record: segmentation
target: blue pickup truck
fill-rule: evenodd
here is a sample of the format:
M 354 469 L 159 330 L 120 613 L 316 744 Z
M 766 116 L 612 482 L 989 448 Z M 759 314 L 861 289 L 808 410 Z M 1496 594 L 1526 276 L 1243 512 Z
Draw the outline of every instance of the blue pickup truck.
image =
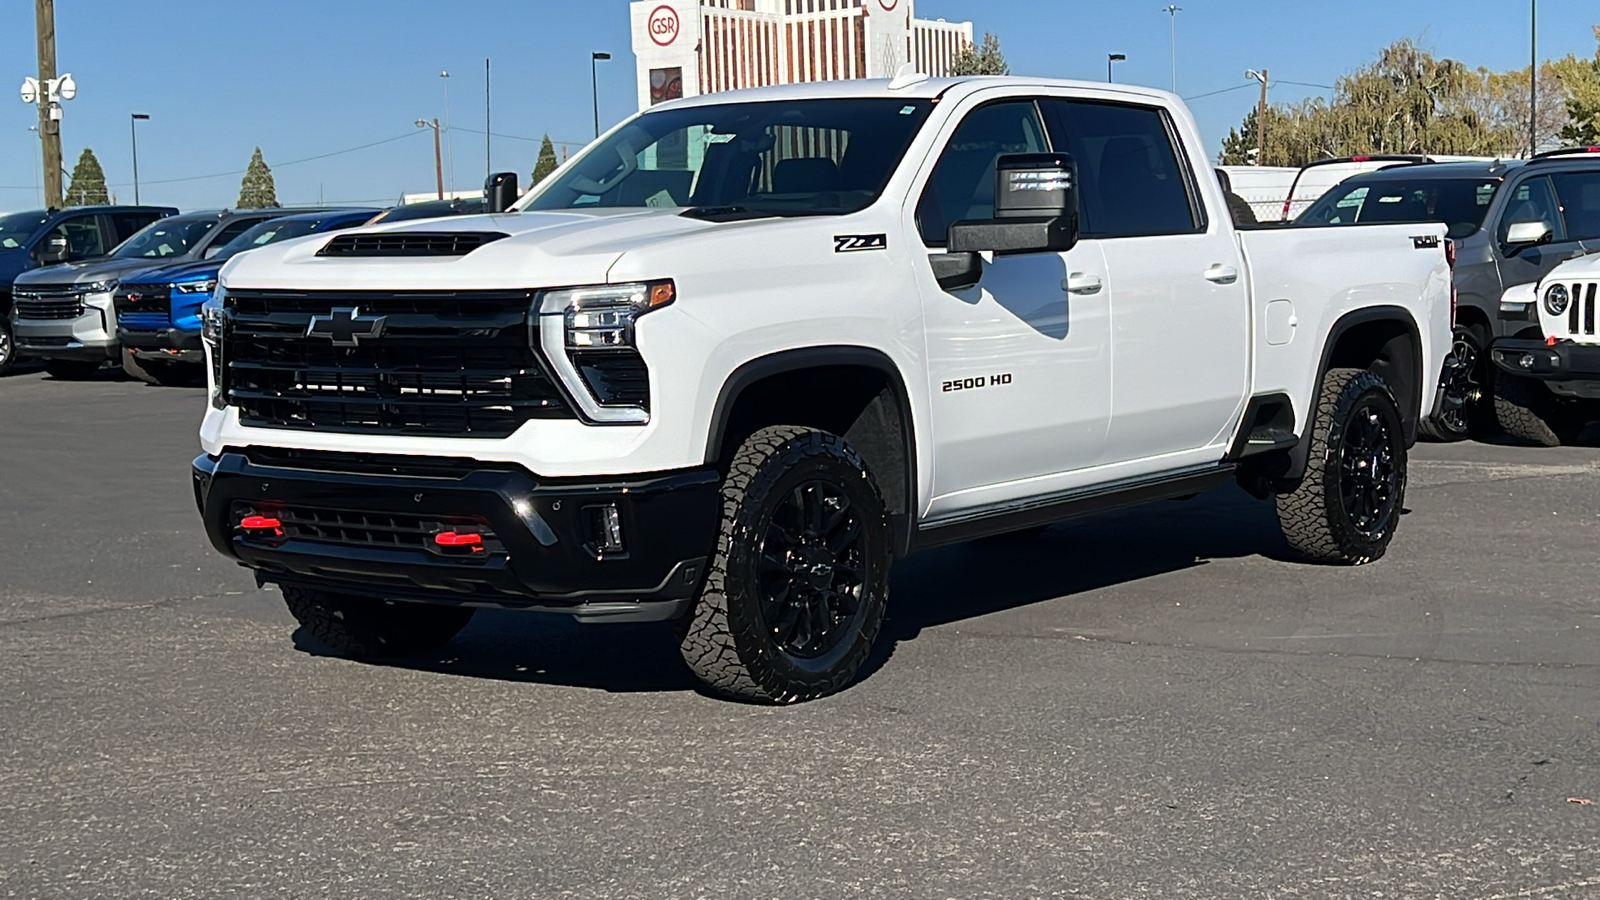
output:
M 19 275 L 34 268 L 104 256 L 120 243 L 154 221 L 178 213 L 176 208 L 153 206 L 85 206 L 62 209 L 41 209 L 0 216 L 0 376 L 10 370 L 17 359 L 12 322 L 13 314 L 12 285 Z
M 203 259 L 149 268 L 124 275 L 113 296 L 124 369 L 131 375 L 152 384 L 164 385 L 199 382 L 204 375 L 200 312 L 202 305 L 211 298 L 221 266 L 232 256 L 267 244 L 363 224 L 379 212 L 375 209 L 330 209 L 277 217 L 254 225 Z

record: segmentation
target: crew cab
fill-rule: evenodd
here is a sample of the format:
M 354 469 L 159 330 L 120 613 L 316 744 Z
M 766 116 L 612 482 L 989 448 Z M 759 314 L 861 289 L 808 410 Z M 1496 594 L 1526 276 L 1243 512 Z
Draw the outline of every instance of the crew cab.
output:
M 174 263 L 204 259 L 256 223 L 288 213 L 280 209 L 195 212 L 163 218 L 139 230 L 107 253 L 103 249 L 92 258 L 75 258 L 24 273 L 13 282 L 15 340 L 20 353 L 44 359 L 52 376 L 63 379 L 89 378 L 107 362 L 121 359 L 113 297 L 123 275 L 161 263 Z
M 1538 334 L 1498 339 L 1491 345 L 1489 357 L 1498 369 L 1494 409 L 1499 426 L 1510 435 L 1546 447 L 1573 442 L 1589 423 L 1600 418 L 1600 333 L 1597 329 L 1597 307 L 1600 303 L 1600 246 L 1596 251 L 1560 264 L 1540 282 L 1509 290 L 1503 302 L 1536 310 L 1540 325 Z
M 201 344 L 200 308 L 212 295 L 220 267 L 235 255 L 276 242 L 365 224 L 379 210 L 357 208 L 353 209 L 329 209 L 277 217 L 258 222 L 200 260 L 156 267 L 126 274 L 112 297 L 117 317 L 117 338 L 124 351 L 124 368 L 136 377 L 154 385 L 176 384 L 203 378 L 204 355 Z
M 12 331 L 13 306 L 12 289 L 14 280 L 24 272 L 37 267 L 103 256 L 120 242 L 157 219 L 178 213 L 174 208 L 151 206 L 83 206 L 64 209 L 35 210 L 0 216 L 0 376 L 9 371 L 18 357 Z
M 662 103 L 616 127 L 504 213 L 374 226 L 265 247 L 227 262 L 203 319 L 212 375 L 193 489 L 211 544 L 281 589 L 292 614 L 332 651 L 357 656 L 416 653 L 443 645 L 484 605 L 562 613 L 586 622 L 671 620 L 686 664 L 713 691 L 758 702 L 806 701 L 854 680 L 883 623 L 891 563 L 923 548 L 1028 529 L 1121 505 L 1192 495 L 1234 480 L 1275 504 L 1288 542 L 1310 561 L 1357 565 L 1383 556 L 1401 519 L 1408 448 L 1433 408 L 1450 336 L 1450 278 L 1441 225 L 1235 231 L 1191 114 L 1174 95 L 1136 87 L 1026 78 L 932 79 L 906 72 L 896 79 L 773 87 Z
M 1454 282 L 1459 295 L 1450 393 L 1462 401 L 1437 419 L 1428 436 L 1443 440 L 1464 440 L 1473 425 L 1491 425 L 1499 419 L 1493 397 L 1502 389 L 1517 392 L 1489 361 L 1489 345 L 1502 338 L 1542 339 L 1533 303 L 1506 300 L 1507 292 L 1518 286 L 1532 286 L 1573 254 L 1600 250 L 1600 147 L 1578 147 L 1544 152 L 1527 161 L 1439 162 L 1420 160 L 1349 178 L 1323 196 L 1295 221 L 1308 226 L 1434 221 L 1446 226 L 1455 254 Z M 1512 297 L 1526 297 L 1528 291 L 1515 291 Z

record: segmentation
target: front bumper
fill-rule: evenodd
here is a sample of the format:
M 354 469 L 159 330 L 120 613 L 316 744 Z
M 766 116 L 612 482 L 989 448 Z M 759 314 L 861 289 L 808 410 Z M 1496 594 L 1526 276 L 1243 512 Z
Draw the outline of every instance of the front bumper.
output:
M 217 550 L 256 571 L 259 580 L 390 599 L 461 605 L 517 608 L 570 614 L 582 621 L 659 621 L 681 615 L 699 587 L 715 538 L 719 514 L 719 475 L 710 469 L 592 480 L 541 479 L 520 468 L 463 460 L 231 448 L 217 456 L 199 456 L 192 465 L 195 496 L 209 538 Z M 491 550 L 478 556 L 446 555 L 420 544 L 385 543 L 364 538 L 366 524 L 420 521 L 471 521 L 489 537 Z M 307 538 L 303 532 L 247 532 L 239 525 L 244 514 L 282 515 L 283 519 L 314 514 L 339 523 L 341 539 Z M 624 551 L 598 553 L 595 510 L 613 505 L 620 514 Z
M 107 310 L 86 303 L 83 314 L 74 319 L 62 320 L 15 318 L 12 323 L 15 343 L 19 354 L 45 359 L 114 360 L 119 359 L 119 350 L 112 317 Z
M 121 346 L 130 349 L 137 358 L 148 359 L 174 360 L 187 363 L 203 364 L 206 360 L 200 333 L 185 331 L 175 327 L 167 327 L 150 330 L 119 328 L 117 334 Z
M 1494 364 L 1508 374 L 1544 381 L 1555 394 L 1582 399 L 1600 399 L 1600 345 L 1581 344 L 1570 341 L 1559 341 L 1552 344 L 1545 341 L 1529 339 L 1503 338 L 1492 343 L 1489 352 Z

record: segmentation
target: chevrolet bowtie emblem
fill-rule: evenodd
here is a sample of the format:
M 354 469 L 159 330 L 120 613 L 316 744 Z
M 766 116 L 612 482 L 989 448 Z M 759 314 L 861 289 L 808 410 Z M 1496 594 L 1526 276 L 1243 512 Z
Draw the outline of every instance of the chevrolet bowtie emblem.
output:
M 336 346 L 358 346 L 362 338 L 375 339 L 384 334 L 386 317 L 361 317 L 358 308 L 335 308 L 326 316 L 312 316 L 306 332 L 306 337 L 326 337 Z

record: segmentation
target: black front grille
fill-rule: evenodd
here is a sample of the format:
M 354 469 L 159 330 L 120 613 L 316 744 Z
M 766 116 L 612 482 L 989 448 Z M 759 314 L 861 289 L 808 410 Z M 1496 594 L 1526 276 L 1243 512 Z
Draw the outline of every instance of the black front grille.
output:
M 508 237 L 505 233 L 491 232 L 431 232 L 409 231 L 366 234 L 348 234 L 335 237 L 318 252 L 319 256 L 364 257 L 409 256 L 463 256 L 487 244 Z
M 81 300 L 81 294 L 61 292 L 30 292 L 16 291 L 12 296 L 18 319 L 43 320 L 65 320 L 79 318 L 84 312 L 84 306 Z
M 1571 286 L 1569 314 L 1569 333 L 1576 335 L 1596 335 L 1596 311 L 1597 291 L 1600 287 L 1600 283 L 1576 283 Z
M 506 553 L 502 543 L 481 517 L 443 517 L 404 515 L 369 511 L 236 502 L 231 510 L 236 531 L 241 537 L 272 543 L 287 540 L 300 540 L 351 547 L 426 551 L 434 555 L 466 562 L 480 562 L 505 557 Z M 441 545 L 436 538 L 440 534 L 477 535 L 480 541 L 475 545 Z M 250 516 L 270 517 L 278 523 L 278 527 L 247 531 L 240 526 Z
M 153 313 L 167 316 L 170 308 L 170 284 L 122 284 L 116 291 L 113 297 L 113 303 L 118 314 L 139 313 Z
M 243 425 L 348 432 L 486 438 L 506 437 L 528 420 L 574 417 L 556 385 L 546 373 L 530 332 L 531 291 L 416 292 L 287 292 L 242 290 L 228 293 L 224 385 L 229 404 L 238 407 Z M 336 329 L 321 327 L 311 335 L 314 317 L 325 327 L 330 317 L 362 322 L 353 346 L 334 344 Z

